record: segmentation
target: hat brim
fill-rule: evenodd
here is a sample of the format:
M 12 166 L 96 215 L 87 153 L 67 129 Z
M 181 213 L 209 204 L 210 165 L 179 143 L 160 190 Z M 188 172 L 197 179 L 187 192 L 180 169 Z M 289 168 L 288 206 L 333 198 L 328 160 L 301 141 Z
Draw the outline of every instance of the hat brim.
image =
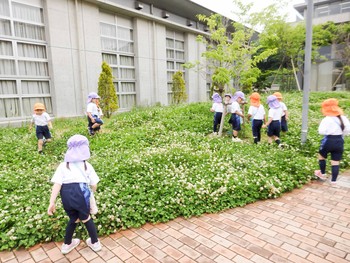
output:
M 341 115 L 343 115 L 343 111 L 340 107 L 336 106 L 334 106 L 330 107 L 322 108 L 322 114 L 325 116 L 335 117 Z

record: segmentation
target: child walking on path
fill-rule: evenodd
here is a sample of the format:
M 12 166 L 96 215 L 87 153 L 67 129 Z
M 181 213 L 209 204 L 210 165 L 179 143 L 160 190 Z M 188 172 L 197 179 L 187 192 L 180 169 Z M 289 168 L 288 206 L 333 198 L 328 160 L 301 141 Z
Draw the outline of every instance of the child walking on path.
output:
M 94 135 L 96 131 L 98 131 L 103 123 L 103 122 L 100 117 L 102 112 L 99 108 L 98 103 L 98 99 L 100 98 L 98 94 L 94 92 L 90 92 L 88 96 L 87 105 L 87 112 L 89 135 Z
M 231 117 L 229 121 L 229 122 L 232 126 L 233 134 L 232 141 L 235 142 L 242 142 L 242 141 L 239 137 L 238 139 L 238 134 L 241 129 L 241 118 L 244 118 L 240 104 L 240 103 L 244 102 L 245 98 L 244 92 L 238 91 L 233 95 L 231 107 L 228 108 L 228 112 L 231 112 Z
M 64 161 L 57 168 L 51 181 L 54 183 L 51 194 L 49 207 L 47 211 L 48 215 L 52 215 L 56 210 L 55 201 L 59 193 L 60 193 L 63 206 L 65 211 L 69 217 L 64 240 L 61 250 L 62 254 L 67 254 L 80 244 L 80 240 L 76 238 L 72 239 L 76 226 L 80 221 L 84 223 L 90 237 L 86 240 L 86 244 L 95 252 L 101 250 L 101 245 L 98 239 L 96 227 L 90 215 L 90 197 L 91 193 L 89 188 L 89 184 L 93 192 L 96 191 L 99 178 L 91 164 L 86 161 L 90 158 L 89 142 L 85 136 L 79 135 L 74 135 L 68 139 L 67 145 L 68 149 L 65 155 Z
M 213 135 L 218 135 L 218 126 L 220 125 L 222 117 L 224 106 L 223 108 L 222 100 L 221 96 L 217 93 L 214 93 L 212 97 L 213 101 L 212 107 L 211 107 L 210 111 L 213 112 L 214 112 L 213 127 Z
M 35 103 L 34 108 L 34 114 L 32 115 L 32 119 L 30 123 L 29 130 L 31 132 L 34 123 L 36 130 L 36 136 L 38 140 L 37 147 L 38 145 L 38 152 L 39 154 L 43 154 L 43 146 L 47 143 L 45 142 L 50 142 L 52 137 L 50 131 L 53 127 L 52 126 L 51 118 L 47 112 L 46 113 L 44 104 L 40 103 Z
M 267 97 L 267 103 L 269 107 L 268 115 L 268 119 L 267 123 L 262 126 L 264 128 L 268 127 L 267 133 L 268 137 L 268 143 L 271 144 L 273 140 L 278 144 L 276 145 L 280 145 L 280 137 L 281 125 L 280 123 L 283 112 L 281 105 L 276 96 L 272 95 L 271 95 Z
M 275 92 L 273 95 L 277 97 L 278 101 L 279 101 L 282 108 L 283 112 L 281 120 L 281 131 L 283 132 L 287 132 L 288 130 L 288 126 L 287 122 L 289 117 L 288 112 L 288 110 L 286 105 L 283 101 L 282 103 L 283 98 L 281 93 L 279 92 Z
M 259 93 L 255 92 L 251 94 L 250 99 L 250 106 L 248 112 L 248 121 L 251 117 L 252 127 L 252 132 L 255 145 L 256 144 L 261 141 L 261 130 L 262 126 L 265 122 L 265 110 L 263 106 L 260 102 L 260 97 Z
M 321 122 L 318 129 L 319 134 L 324 136 L 321 142 L 318 155 L 318 159 L 320 170 L 315 170 L 315 175 L 321 179 L 326 179 L 326 159 L 329 152 L 331 156 L 331 174 L 332 172 L 331 185 L 336 187 L 336 182 L 339 172 L 339 166 L 342 156 L 344 149 L 344 141 L 343 136 L 350 134 L 350 124 L 348 118 L 343 115 L 343 111 L 338 105 L 338 100 L 333 98 L 325 100 L 322 104 L 322 112 L 325 117 Z

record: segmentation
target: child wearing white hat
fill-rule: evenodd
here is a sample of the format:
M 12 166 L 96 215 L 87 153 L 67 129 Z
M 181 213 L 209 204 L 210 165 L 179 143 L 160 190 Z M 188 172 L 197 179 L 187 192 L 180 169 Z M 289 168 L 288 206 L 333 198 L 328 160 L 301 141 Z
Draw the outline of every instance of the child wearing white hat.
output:
M 93 92 L 92 92 L 88 94 L 87 107 L 87 112 L 89 135 L 94 135 L 96 131 L 98 131 L 103 123 L 103 122 L 100 117 L 101 113 L 101 112 L 98 105 L 98 101 L 100 97 L 97 93 Z
M 80 244 L 80 240 L 76 238 L 73 239 L 73 235 L 77 225 L 81 221 L 85 226 L 90 237 L 86 240 L 86 244 L 94 251 L 96 252 L 101 250 L 101 245 L 98 239 L 97 232 L 94 222 L 90 215 L 90 199 L 91 193 L 89 188 L 89 184 L 93 192 L 96 191 L 99 178 L 91 164 L 87 162 L 90 157 L 89 143 L 87 137 L 80 135 L 75 135 L 70 137 L 67 143 L 68 149 L 65 155 L 64 161 L 57 168 L 51 181 L 54 183 L 51 194 L 49 207 L 47 211 L 48 215 L 52 215 L 56 210 L 55 201 L 59 193 L 60 193 L 63 206 L 65 211 L 69 217 L 64 240 L 61 250 L 62 254 L 67 254 Z

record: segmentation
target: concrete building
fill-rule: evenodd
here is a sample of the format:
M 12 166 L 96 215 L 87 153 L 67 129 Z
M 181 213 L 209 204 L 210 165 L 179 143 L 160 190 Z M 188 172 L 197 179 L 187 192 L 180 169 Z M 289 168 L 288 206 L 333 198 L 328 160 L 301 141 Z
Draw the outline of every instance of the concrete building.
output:
M 350 84 L 345 82 L 347 81 L 342 73 L 342 69 L 339 57 L 337 53 L 337 45 L 332 45 L 334 46 L 322 47 L 320 51 L 321 55 L 325 56 L 328 60 L 319 61 L 315 64 L 312 65 L 312 79 L 311 90 L 316 91 L 331 91 L 335 85 L 337 90 L 350 90 Z M 350 21 L 350 0 L 314 0 L 314 8 L 313 12 L 314 16 L 312 20 L 313 25 L 322 24 L 331 21 L 335 23 L 342 23 Z M 305 3 L 294 5 L 294 7 L 305 19 L 306 15 L 307 4 Z
M 180 65 L 186 61 L 201 60 L 201 53 L 206 50 L 204 45 L 195 41 L 198 34 L 206 34 L 207 28 L 196 19 L 196 13 L 209 15 L 211 11 L 188 0 L 165 1 L 161 0 L 144 0 L 140 1 L 126 0 L 0 0 L 0 124 L 4 125 L 21 123 L 30 119 L 34 103 L 42 102 L 46 105 L 48 113 L 56 117 L 84 116 L 87 96 L 90 91 L 97 91 L 97 87 L 102 61 L 107 61 L 113 69 L 114 81 L 119 99 L 120 111 L 128 110 L 135 106 L 147 106 L 156 104 L 169 105 L 171 101 L 171 88 L 172 74 L 181 69 Z M 199 72 L 184 70 L 189 102 L 205 101 L 208 97 L 208 88 L 205 77 Z

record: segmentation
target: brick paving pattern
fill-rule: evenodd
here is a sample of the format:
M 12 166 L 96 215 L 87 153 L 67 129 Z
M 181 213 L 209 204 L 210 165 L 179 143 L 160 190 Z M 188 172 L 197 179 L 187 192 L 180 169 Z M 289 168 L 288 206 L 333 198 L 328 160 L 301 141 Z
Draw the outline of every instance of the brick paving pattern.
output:
M 74 250 L 67 255 L 62 255 L 60 251 L 61 243 L 54 242 L 37 245 L 27 250 L 4 251 L 0 253 L 0 262 L 13 263 L 18 262 L 29 263 L 64 262 L 82 263 L 86 262 L 97 263 L 107 262 L 112 263 L 124 262 L 131 263 L 141 262 L 146 263 L 162 262 L 166 263 L 177 262 L 183 263 L 198 262 L 216 262 L 220 263 L 231 262 L 245 263 L 251 262 L 260 263 L 271 262 L 282 263 L 286 262 L 309 263 L 327 263 L 331 262 L 340 263 L 350 262 L 350 170 L 339 176 L 339 188 L 332 188 L 328 182 L 315 181 L 291 192 L 284 194 L 281 198 L 261 201 L 239 208 L 230 209 L 219 214 L 207 214 L 189 219 L 179 218 L 163 224 L 147 224 L 140 228 L 122 231 L 100 239 L 103 245 L 102 251 L 95 253 L 83 242 Z

